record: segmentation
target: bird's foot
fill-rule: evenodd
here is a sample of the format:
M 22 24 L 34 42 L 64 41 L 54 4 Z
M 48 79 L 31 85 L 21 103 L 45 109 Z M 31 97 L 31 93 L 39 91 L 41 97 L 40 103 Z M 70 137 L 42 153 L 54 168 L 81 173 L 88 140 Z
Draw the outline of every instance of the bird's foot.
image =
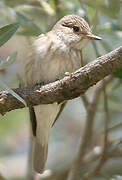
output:
M 65 72 L 65 75 L 70 77 L 71 78 L 73 74 L 74 73 L 69 72 Z

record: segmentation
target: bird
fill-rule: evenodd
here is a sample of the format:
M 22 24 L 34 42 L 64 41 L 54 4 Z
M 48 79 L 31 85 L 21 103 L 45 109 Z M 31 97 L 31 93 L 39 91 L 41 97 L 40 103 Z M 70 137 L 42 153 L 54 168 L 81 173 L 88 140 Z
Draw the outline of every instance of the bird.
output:
M 72 13 L 61 18 L 53 27 L 50 31 L 44 34 L 39 35 L 34 42 L 30 50 L 28 57 L 25 62 L 25 69 L 26 85 L 34 85 L 40 83 L 47 84 L 55 81 L 64 77 L 66 72 L 72 73 L 78 69 L 82 66 L 82 61 L 81 50 L 89 41 L 94 40 L 100 40 L 101 38 L 93 34 L 87 22 L 81 17 Z M 63 102 L 59 104 L 55 102 L 56 103 L 50 104 L 43 104 L 32 107 L 29 107 L 30 117 L 32 124 L 33 142 L 34 146 L 33 151 L 33 167 L 36 172 L 40 174 L 44 172 L 47 159 L 48 151 L 48 143 L 51 129 L 64 107 L 66 102 Z

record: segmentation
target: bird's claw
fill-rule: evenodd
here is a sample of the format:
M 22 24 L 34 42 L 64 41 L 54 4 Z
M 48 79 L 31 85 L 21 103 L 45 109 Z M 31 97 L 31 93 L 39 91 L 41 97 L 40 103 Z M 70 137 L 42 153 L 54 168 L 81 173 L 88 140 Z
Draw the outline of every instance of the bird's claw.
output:
M 65 75 L 70 77 L 71 78 L 73 74 L 74 73 L 69 72 L 65 72 Z

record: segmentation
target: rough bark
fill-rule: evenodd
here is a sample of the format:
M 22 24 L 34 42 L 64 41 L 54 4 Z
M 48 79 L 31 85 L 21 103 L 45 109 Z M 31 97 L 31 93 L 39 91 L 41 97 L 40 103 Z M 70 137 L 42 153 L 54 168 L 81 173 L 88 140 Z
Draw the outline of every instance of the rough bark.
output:
M 107 54 L 100 57 L 90 63 L 89 63 L 75 72 L 70 76 L 67 76 L 62 79 L 46 85 L 37 85 L 33 87 L 29 87 L 14 89 L 14 91 L 24 99 L 27 103 L 29 105 L 47 104 L 55 102 L 60 102 L 78 97 L 81 93 L 85 93 L 88 88 L 94 85 L 108 75 L 122 67 L 122 47 L 120 47 L 116 49 Z M 21 102 L 14 97 L 8 92 L 7 91 L 4 91 L 0 92 L 0 113 L 3 114 L 9 111 L 20 108 L 23 108 L 24 106 Z

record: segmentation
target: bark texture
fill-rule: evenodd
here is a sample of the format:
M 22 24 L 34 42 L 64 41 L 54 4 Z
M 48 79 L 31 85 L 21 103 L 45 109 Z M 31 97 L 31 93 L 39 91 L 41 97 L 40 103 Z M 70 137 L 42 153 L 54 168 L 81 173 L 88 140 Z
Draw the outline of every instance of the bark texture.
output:
M 67 100 L 72 99 L 77 97 L 83 93 L 85 93 L 88 88 L 94 85 L 108 75 L 122 67 L 122 46 L 107 54 L 100 57 L 90 63 L 79 69 L 70 76 L 67 76 L 62 79 L 46 85 L 36 85 L 32 87 L 18 88 L 13 90 L 27 102 L 27 104 L 32 106 L 40 104 L 47 104 L 55 102 L 59 103 L 65 100 Z M 5 91 L 1 91 L 0 94 L 0 112 L 1 114 L 5 114 L 7 112 L 16 109 L 25 107 L 24 106 L 24 104 L 23 104 L 9 93 L 9 92 Z

